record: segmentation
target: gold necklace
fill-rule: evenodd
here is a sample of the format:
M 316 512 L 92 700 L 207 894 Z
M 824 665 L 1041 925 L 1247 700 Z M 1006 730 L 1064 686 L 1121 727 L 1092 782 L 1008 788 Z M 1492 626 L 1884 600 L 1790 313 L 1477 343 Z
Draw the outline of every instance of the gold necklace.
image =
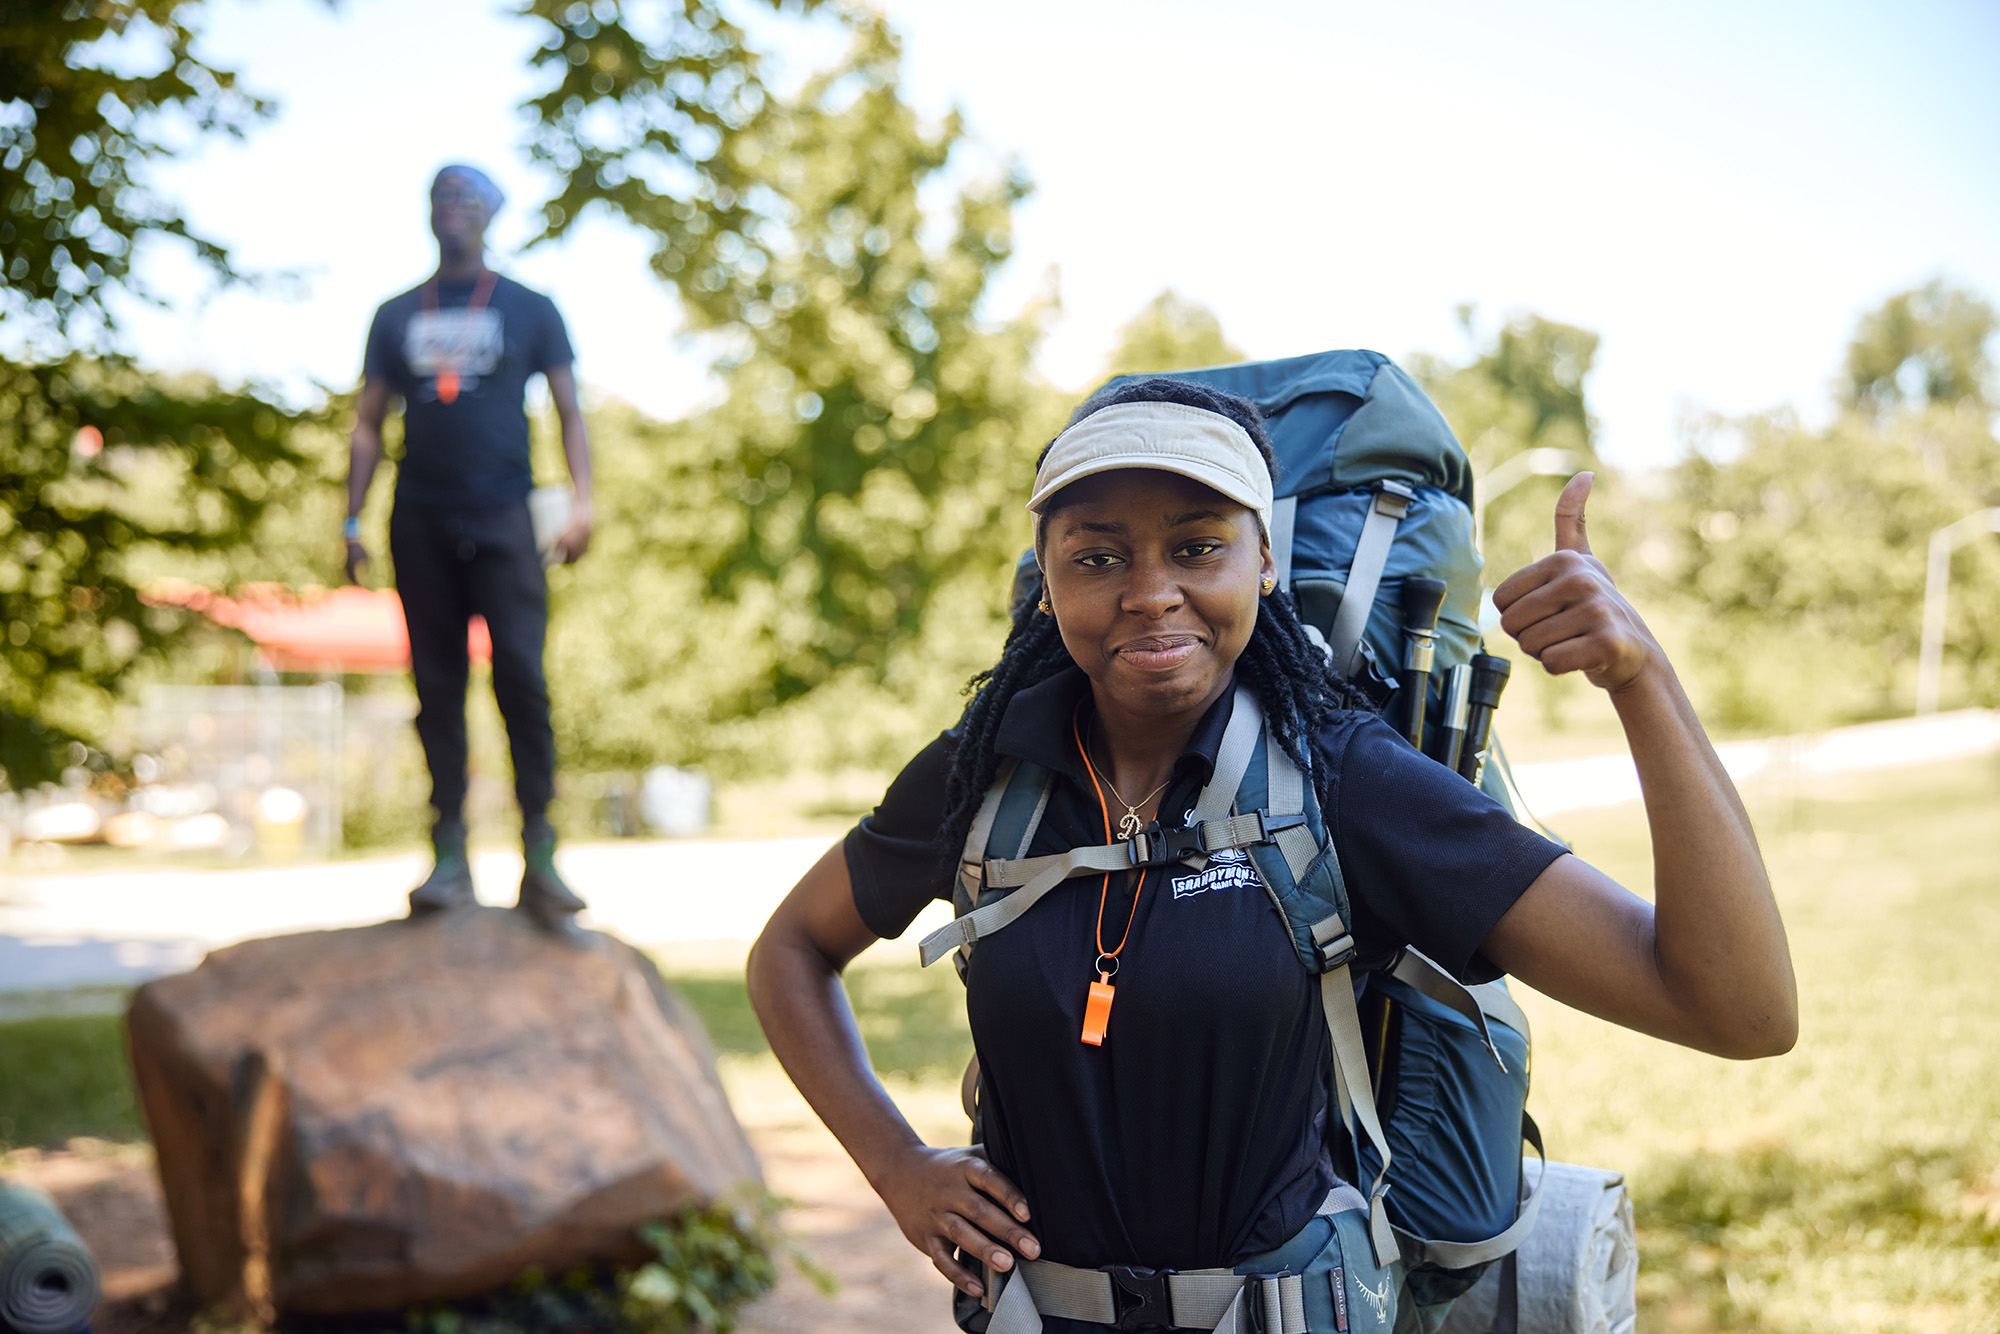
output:
M 1109 776 L 1111 766 L 1107 764 L 1104 774 L 1100 776 L 1091 765 L 1091 772 L 1094 779 L 1101 777 L 1104 784 L 1118 802 L 1126 808 L 1126 813 L 1119 820 L 1118 834 L 1121 839 L 1130 840 L 1145 828 L 1146 822 L 1138 815 L 1140 809 L 1160 794 L 1172 781 L 1172 775 L 1138 803 L 1129 803 L 1118 791 Z M 1088 766 L 1089 758 L 1086 751 L 1085 757 Z

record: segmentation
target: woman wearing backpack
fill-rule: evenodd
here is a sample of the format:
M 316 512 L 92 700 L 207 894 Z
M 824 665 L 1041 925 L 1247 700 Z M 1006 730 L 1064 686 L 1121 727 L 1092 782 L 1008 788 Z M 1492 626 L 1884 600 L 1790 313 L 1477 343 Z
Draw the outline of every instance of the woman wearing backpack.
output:
M 1471 785 L 1409 747 L 1333 670 L 1277 585 L 1268 543 L 1274 464 L 1256 408 L 1247 401 L 1181 380 L 1127 382 L 1091 401 L 1042 456 L 1031 501 L 1046 598 L 1017 624 L 960 722 L 909 763 L 877 809 L 809 872 L 773 915 L 749 960 L 749 991 L 776 1056 L 885 1202 L 904 1233 L 966 1297 L 997 1303 L 959 1302 L 966 1327 L 1074 1332 L 1143 1327 L 1213 1327 L 1238 1275 L 1321 1274 L 1268 1306 L 1289 1333 L 1394 1328 L 1401 1273 L 1371 1255 L 1365 1210 L 1330 1207 L 1343 1193 L 1331 1156 L 1328 1037 L 1317 982 L 1299 967 L 1285 921 L 1240 854 L 1216 853 L 1199 876 L 1171 866 L 1069 878 L 976 949 L 966 969 L 968 1015 L 980 1060 L 981 1148 L 925 1146 L 874 1078 L 838 976 L 875 939 L 899 936 L 930 899 L 950 897 L 959 849 L 1003 764 L 1033 762 L 1054 774 L 1027 857 L 1115 843 L 1146 827 L 1185 828 L 1218 760 L 1240 685 L 1260 704 L 1275 742 L 1304 776 L 1345 875 L 1360 966 L 1412 945 L 1467 982 L 1510 974 L 1569 1005 L 1667 1040 L 1737 1059 L 1782 1053 L 1796 1040 L 1796 997 L 1784 932 L 1746 814 L 1656 642 L 1589 550 L 1583 529 L 1589 476 L 1575 478 L 1557 503 L 1557 550 L 1496 590 L 1504 628 L 1551 673 L 1579 672 L 1612 694 L 1640 771 L 1655 852 L 1657 908 L 1523 826 Z M 1009 1281 L 1023 1263 L 1038 1268 L 1039 1318 Z M 1237 1301 L 1226 1319 L 1251 1329 Z

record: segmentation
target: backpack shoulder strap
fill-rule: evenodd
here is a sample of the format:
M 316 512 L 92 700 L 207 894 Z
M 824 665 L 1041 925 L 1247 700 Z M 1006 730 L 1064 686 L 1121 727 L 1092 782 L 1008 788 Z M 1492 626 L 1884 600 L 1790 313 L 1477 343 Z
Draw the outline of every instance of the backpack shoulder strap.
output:
M 1398 525 L 1416 496 L 1413 488 L 1396 480 L 1384 480 L 1375 484 L 1374 498 L 1355 548 L 1342 597 L 1327 639 L 1335 667 L 1351 679 L 1360 666 L 1360 647 Z
M 1338 1111 L 1351 1140 L 1365 1134 L 1379 1155 L 1379 1169 L 1368 1189 L 1368 1230 L 1377 1265 L 1387 1267 L 1399 1257 L 1398 1243 L 1383 1199 L 1389 1187 L 1390 1147 L 1374 1101 L 1354 988 L 1353 966 L 1359 952 L 1344 920 L 1347 907 L 1344 883 L 1332 841 L 1300 770 L 1265 723 L 1263 730 L 1263 799 L 1275 815 L 1299 812 L 1300 820 L 1273 838 L 1278 856 L 1252 858 L 1299 945 L 1302 927 L 1310 943 L 1309 970 L 1320 975 L 1321 1007 L 1328 1030 Z M 1260 799 L 1252 774 L 1239 797 L 1239 805 Z

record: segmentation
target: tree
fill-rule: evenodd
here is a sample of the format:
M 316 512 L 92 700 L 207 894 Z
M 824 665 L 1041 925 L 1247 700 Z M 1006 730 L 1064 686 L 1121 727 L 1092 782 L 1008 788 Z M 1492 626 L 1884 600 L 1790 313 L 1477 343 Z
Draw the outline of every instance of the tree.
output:
M 1892 296 L 1881 307 L 1863 317 L 1847 352 L 1845 398 L 1848 406 L 1872 412 L 1898 407 L 1951 406 L 1964 403 L 1984 412 L 1995 407 L 1992 363 L 1986 349 L 1997 327 L 1994 307 L 1973 293 L 1935 279 L 1924 287 Z
M 1233 364 L 1245 361 L 1245 354 L 1226 340 L 1217 316 L 1203 304 L 1184 298 L 1170 288 L 1165 289 L 1120 329 L 1120 342 L 1105 369 L 1104 379 L 1120 375 L 1147 374 Z
M 1034 379 L 1028 361 L 1039 332 L 1037 311 L 994 329 L 979 318 L 990 275 L 1011 251 L 1011 211 L 1028 186 L 1011 168 L 957 188 L 949 221 L 927 219 L 922 200 L 955 161 L 964 133 L 956 115 L 927 128 L 900 95 L 900 45 L 881 18 L 855 10 L 843 16 L 853 39 L 847 58 L 782 99 L 755 82 L 756 60 L 743 55 L 706 100 L 659 94 L 661 71 L 703 60 L 719 19 L 691 3 L 669 28 L 641 41 L 616 5 L 596 5 L 585 23 L 564 29 L 565 61 L 594 72 L 558 103 L 541 98 L 536 152 L 568 172 L 548 219 L 555 235 L 592 205 L 617 213 L 652 235 L 654 270 L 680 293 L 692 325 L 712 335 L 727 385 L 726 403 L 692 425 L 709 476 L 699 484 L 728 514 L 709 545 L 653 549 L 661 563 L 700 562 L 704 596 L 761 608 L 756 651 L 736 650 L 746 678 L 733 707 L 747 713 L 791 701 L 856 669 L 888 682 L 901 653 L 922 639 L 933 600 L 968 577 L 1001 618 L 1007 563 L 1027 537 L 1018 507 L 1037 446 L 1060 424 L 1049 392 Z
M 1587 405 L 1587 383 L 1600 341 L 1597 334 L 1530 313 L 1514 317 L 1463 365 L 1423 354 L 1412 358 L 1412 371 L 1439 405 L 1471 458 L 1476 475 L 1485 475 L 1517 453 L 1533 448 L 1558 447 L 1581 458 L 1585 467 L 1596 467 L 1596 424 Z M 1491 500 L 1485 514 L 1484 556 L 1494 581 L 1547 551 L 1548 515 L 1565 478 L 1538 476 Z M 1459 318 L 1469 340 L 1473 335 L 1473 308 L 1461 307 Z
M 1929 534 L 1970 512 L 2000 504 L 2000 456 L 1983 387 L 1990 373 L 1982 349 L 1995 323 L 1991 307 L 1974 295 L 1935 284 L 1892 297 L 1860 320 L 1848 357 L 1843 413 L 1825 430 L 1808 430 L 1787 413 L 1710 423 L 1709 436 L 1676 471 L 1675 525 L 1681 537 L 1677 578 L 1691 602 L 1697 647 L 1686 667 L 1724 725 L 1792 730 L 1909 710 L 1919 641 Z M 1979 542 L 1959 552 L 1954 561 L 1947 643 L 1952 692 L 1978 703 L 2000 703 L 2000 542 Z
M 258 395 L 194 380 L 168 383 L 146 376 L 118 348 L 117 302 L 154 299 L 136 279 L 132 265 L 147 243 L 162 240 L 187 244 L 218 281 L 241 281 L 225 249 L 195 232 L 177 208 L 147 187 L 148 168 L 194 134 L 240 134 L 269 108 L 236 88 L 234 75 L 196 59 L 187 0 L 73 0 L 61 5 L 14 5 L 0 29 L 0 318 L 11 336 L 0 350 L 0 773 L 14 787 L 44 781 L 85 755 L 106 726 L 115 694 L 141 664 L 166 652 L 183 628 L 178 614 L 141 604 L 130 562 L 148 551 L 211 552 L 237 542 L 303 459 L 291 437 L 309 418 Z
M 1463 364 L 1421 354 L 1411 358 L 1411 370 L 1434 399 L 1470 456 L 1476 476 L 1484 476 L 1520 452 L 1536 448 L 1562 448 L 1602 474 L 1595 452 L 1596 423 L 1588 407 L 1587 385 L 1600 341 L 1595 333 L 1527 312 L 1508 320 Z M 1549 516 L 1565 477 L 1533 476 L 1486 502 L 1482 545 L 1489 587 L 1551 549 Z M 1591 504 L 1593 547 L 1602 555 L 1617 549 L 1625 526 L 1617 487 L 1600 487 Z M 1545 727 L 1561 728 L 1567 703 L 1584 695 L 1579 680 L 1528 672 Z M 1475 308 L 1463 305 L 1457 314 L 1468 343 L 1475 339 Z M 1493 641 L 1491 650 L 1506 653 L 1511 645 Z

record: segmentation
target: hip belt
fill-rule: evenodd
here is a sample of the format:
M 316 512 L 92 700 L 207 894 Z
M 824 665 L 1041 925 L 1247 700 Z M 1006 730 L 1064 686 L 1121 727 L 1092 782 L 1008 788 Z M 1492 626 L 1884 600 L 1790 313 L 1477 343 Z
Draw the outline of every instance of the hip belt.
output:
M 1293 1273 L 1245 1274 L 1228 1269 L 1168 1270 L 1126 1265 L 1080 1268 L 1045 1260 L 1019 1260 L 1014 1276 L 986 1269 L 986 1290 L 993 1315 L 987 1334 L 1040 1334 L 1043 1315 L 1089 1322 L 1120 1330 L 1167 1328 L 1215 1330 L 1222 1334 L 1308 1334 L 1302 1275 Z M 1367 1209 L 1367 1200 L 1353 1185 L 1336 1185 L 1317 1212 L 1321 1215 Z

